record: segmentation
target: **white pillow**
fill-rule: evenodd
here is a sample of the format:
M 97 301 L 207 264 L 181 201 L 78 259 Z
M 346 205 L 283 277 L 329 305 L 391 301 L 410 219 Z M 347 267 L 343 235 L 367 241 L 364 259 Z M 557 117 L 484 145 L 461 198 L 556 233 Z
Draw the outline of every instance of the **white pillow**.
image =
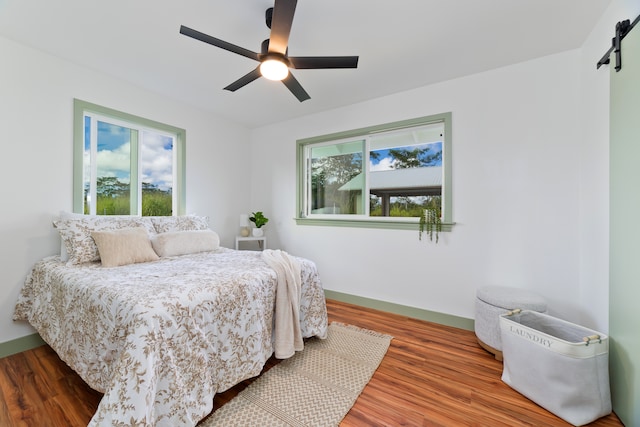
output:
M 160 233 L 152 236 L 151 241 L 154 251 L 161 257 L 175 256 L 200 252 L 217 250 L 219 247 L 219 236 L 213 230 L 188 230 L 186 231 L 179 231 Z
M 91 235 L 95 242 L 98 248 L 102 265 L 105 267 L 113 267 L 136 263 L 153 261 L 159 259 L 152 247 L 148 233 L 143 227 L 135 227 L 137 228 L 122 229 L 110 231 L 92 231 Z

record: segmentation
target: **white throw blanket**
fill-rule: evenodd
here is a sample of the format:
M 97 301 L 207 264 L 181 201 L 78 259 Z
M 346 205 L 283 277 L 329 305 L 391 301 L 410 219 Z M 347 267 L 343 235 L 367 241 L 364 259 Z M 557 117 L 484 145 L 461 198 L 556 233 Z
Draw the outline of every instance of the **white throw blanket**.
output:
M 296 351 L 301 351 L 304 347 L 300 325 L 299 315 L 301 288 L 301 267 L 299 262 L 293 257 L 281 250 L 263 250 L 262 255 L 263 260 L 276 272 L 277 278 L 275 317 L 275 340 L 274 344 L 275 350 L 275 357 L 279 359 L 285 359 L 294 355 Z

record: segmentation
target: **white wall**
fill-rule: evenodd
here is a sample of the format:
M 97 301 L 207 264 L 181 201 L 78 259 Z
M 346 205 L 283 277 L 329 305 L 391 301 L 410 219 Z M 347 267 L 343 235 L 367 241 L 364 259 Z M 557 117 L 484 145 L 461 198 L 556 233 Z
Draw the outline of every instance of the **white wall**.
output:
M 1 38 L 2 66 L 0 70 L 0 115 L 2 134 L 3 165 L 0 169 L 0 199 L 2 203 L 0 214 L 0 343 L 34 333 L 25 322 L 12 322 L 13 308 L 21 286 L 29 269 L 38 259 L 58 252 L 60 241 L 51 224 L 52 217 L 61 210 L 72 210 L 72 127 L 73 97 L 187 129 L 187 212 L 210 216 L 211 227 L 220 233 L 223 245 L 231 247 L 238 228 L 238 214 L 249 210 L 249 198 L 237 196 L 249 193 L 249 178 L 235 168 L 236 160 L 249 156 L 249 132 L 244 128 L 115 79 Z
M 473 319 L 476 288 L 485 285 L 501 285 L 532 289 L 547 298 L 552 314 L 574 321 L 585 319 L 584 302 L 581 298 L 581 180 L 588 166 L 580 162 L 594 161 L 596 170 L 606 169 L 606 159 L 599 159 L 599 143 L 588 158 L 580 154 L 585 149 L 581 129 L 581 51 L 575 50 L 354 105 L 258 129 L 252 134 L 252 208 L 265 210 L 273 220 L 266 228 L 272 244 L 316 261 L 327 289 Z M 453 206 L 454 230 L 441 236 L 440 244 L 418 241 L 417 231 L 406 231 L 297 226 L 293 220 L 295 213 L 295 143 L 297 139 L 448 111 L 453 112 Z M 599 313 L 598 320 L 606 319 L 607 307 L 605 301 L 594 301 L 589 308 Z M 606 258 L 606 244 L 589 250 L 589 257 Z M 597 212 L 591 222 L 606 228 L 603 213 Z M 607 190 L 598 186 L 594 198 L 599 201 Z M 605 277 L 596 265 L 594 274 Z

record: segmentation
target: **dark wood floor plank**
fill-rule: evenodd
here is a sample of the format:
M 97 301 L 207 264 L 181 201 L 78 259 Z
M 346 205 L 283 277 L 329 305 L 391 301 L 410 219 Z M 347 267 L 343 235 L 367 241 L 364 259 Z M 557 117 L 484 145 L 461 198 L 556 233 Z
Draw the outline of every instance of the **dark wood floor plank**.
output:
M 330 320 L 354 325 L 394 336 L 387 355 L 351 410 L 341 423 L 341 427 L 398 426 L 432 427 L 448 426 L 482 426 L 501 427 L 524 426 L 571 426 L 519 394 L 501 381 L 502 364 L 478 345 L 473 332 L 329 300 L 327 304 Z M 85 427 L 96 410 L 102 395 L 88 387 L 47 345 L 18 354 L 0 359 L 0 427 Z M 253 380 L 248 380 L 216 396 L 214 402 L 214 411 L 233 398 Z M 613 413 L 591 424 L 598 427 L 617 427 L 623 426 Z M 267 363 L 265 371 L 279 362 L 272 358 Z

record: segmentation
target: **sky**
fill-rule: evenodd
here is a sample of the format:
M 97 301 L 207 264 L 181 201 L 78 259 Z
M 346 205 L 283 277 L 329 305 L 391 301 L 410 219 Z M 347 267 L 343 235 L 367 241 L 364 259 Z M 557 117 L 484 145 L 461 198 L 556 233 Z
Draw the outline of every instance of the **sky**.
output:
M 128 128 L 98 121 L 98 176 L 116 176 L 123 182 L 130 182 L 130 132 Z M 140 157 L 142 182 L 152 183 L 162 190 L 167 190 L 172 187 L 173 175 L 173 163 L 172 138 L 147 131 L 142 131 Z M 85 120 L 85 141 L 89 141 L 89 129 Z
M 379 154 L 379 158 L 377 159 L 370 157 L 370 171 L 374 172 L 377 171 L 395 170 L 394 164 L 398 161 L 389 153 L 389 148 L 371 151 Z M 443 151 L 442 150 L 442 142 L 438 142 L 434 143 L 422 144 L 399 147 L 393 147 L 394 149 L 399 150 L 403 149 L 412 150 L 417 149 L 430 148 L 429 154 Z

